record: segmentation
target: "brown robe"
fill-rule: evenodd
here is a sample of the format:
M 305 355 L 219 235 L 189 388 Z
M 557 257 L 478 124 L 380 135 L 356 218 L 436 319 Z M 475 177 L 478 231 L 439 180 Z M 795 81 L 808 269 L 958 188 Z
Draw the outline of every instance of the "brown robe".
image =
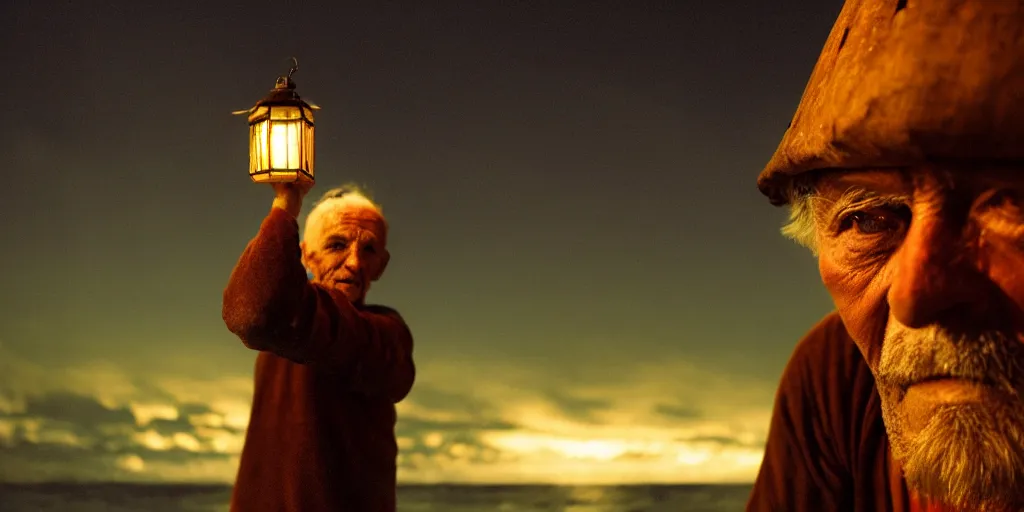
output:
M 848 334 L 837 313 L 832 313 L 815 326 L 799 343 L 785 369 L 778 389 L 763 461 L 747 507 L 747 512 L 908 512 L 920 509 L 911 507 L 910 497 L 898 466 L 891 459 L 889 442 L 882 420 L 879 395 L 872 375 L 862 355 Z
M 235 266 L 223 296 L 223 318 L 229 330 L 238 336 L 247 347 L 260 351 L 256 359 L 253 405 L 231 504 L 231 512 L 393 512 L 395 508 L 396 463 L 395 406 L 410 392 L 415 376 L 411 333 L 398 313 L 383 306 L 354 306 L 341 294 L 309 281 L 301 261 L 297 221 L 283 210 L 273 208 Z

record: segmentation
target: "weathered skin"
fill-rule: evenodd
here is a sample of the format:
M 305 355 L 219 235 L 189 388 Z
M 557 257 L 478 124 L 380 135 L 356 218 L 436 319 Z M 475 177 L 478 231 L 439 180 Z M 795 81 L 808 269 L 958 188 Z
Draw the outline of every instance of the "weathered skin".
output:
M 763 464 L 747 510 L 835 510 L 1013 512 L 1024 510 L 1024 253 L 1024 110 L 1018 105 L 1024 91 L 1024 7 L 1021 0 L 848 0 L 827 42 L 788 131 L 757 183 L 774 204 L 792 203 L 796 229 L 786 231 L 816 249 L 820 275 L 835 304 L 843 329 L 815 330 L 800 345 L 789 364 L 780 386 Z M 857 348 L 853 353 L 825 347 L 830 344 Z M 870 389 L 864 386 L 866 370 L 874 381 Z M 881 428 L 863 423 L 881 417 Z M 847 371 L 856 355 L 856 371 Z

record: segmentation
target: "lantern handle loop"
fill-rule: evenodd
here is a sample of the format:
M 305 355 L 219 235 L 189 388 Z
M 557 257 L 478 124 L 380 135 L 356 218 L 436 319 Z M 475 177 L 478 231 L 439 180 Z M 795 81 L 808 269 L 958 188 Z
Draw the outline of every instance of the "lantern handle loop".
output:
M 297 71 L 299 67 L 297 59 L 294 57 L 289 58 L 291 59 L 292 64 L 288 73 L 287 77 L 291 80 L 292 75 Z

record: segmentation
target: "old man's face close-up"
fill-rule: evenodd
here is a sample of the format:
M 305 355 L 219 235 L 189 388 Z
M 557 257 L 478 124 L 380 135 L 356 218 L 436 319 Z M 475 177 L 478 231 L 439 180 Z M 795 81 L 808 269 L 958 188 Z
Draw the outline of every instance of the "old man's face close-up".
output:
M 362 303 L 372 282 L 380 278 L 391 256 L 386 248 L 387 225 L 378 207 L 360 194 L 348 194 L 341 197 L 327 198 L 315 207 L 307 220 L 305 239 L 302 245 L 304 264 L 313 275 L 313 279 L 328 287 L 342 292 L 351 303 Z
M 884 423 L 886 458 L 870 462 L 879 474 L 901 474 L 913 501 L 960 511 L 1024 511 L 1024 291 L 1024 143 L 1018 98 L 1024 78 L 1019 58 L 1024 2 L 937 0 L 926 2 L 893 2 L 886 0 L 848 0 L 837 18 L 782 141 L 757 182 L 775 205 L 790 205 L 790 222 L 783 232 L 815 251 L 822 282 L 834 301 L 844 331 L 855 344 L 877 389 L 877 398 L 864 398 L 874 406 L 848 409 L 842 421 Z M 892 492 L 894 503 L 903 499 L 901 487 L 866 493 Z M 843 469 L 860 474 L 848 458 Z M 857 376 L 838 377 L 852 387 Z
M 1024 290 L 1024 168 L 930 167 L 826 172 L 814 178 L 814 183 L 793 186 L 793 221 L 786 231 L 816 250 L 822 279 L 847 327 L 875 375 L 894 456 L 901 463 L 909 484 L 921 493 L 967 509 L 996 505 L 1020 508 L 1018 490 L 1024 480 Z

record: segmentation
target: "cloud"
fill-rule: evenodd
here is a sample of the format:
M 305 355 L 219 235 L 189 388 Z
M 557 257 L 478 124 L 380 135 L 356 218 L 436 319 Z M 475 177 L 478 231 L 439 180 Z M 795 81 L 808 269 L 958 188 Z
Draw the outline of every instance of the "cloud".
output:
M 197 424 L 190 419 L 217 413 L 208 407 L 182 407 L 183 411 L 196 414 L 179 414 L 173 419 L 158 418 L 143 422 L 133 414 L 131 406 L 109 407 L 96 398 L 66 391 L 27 396 L 21 411 L 0 414 L 0 479 L 25 481 L 75 479 L 101 480 L 166 479 L 166 467 L 183 467 L 212 462 L 230 465 L 238 450 L 222 449 L 218 442 L 223 437 L 237 437 L 242 433 L 236 429 Z M 155 472 L 152 468 L 164 467 L 165 471 Z
M 764 398 L 773 394 L 772 384 L 734 380 L 730 376 L 699 371 L 684 363 L 653 365 L 621 366 L 613 381 L 586 375 L 587 371 L 573 372 L 578 381 L 515 366 L 481 365 L 487 372 L 435 363 L 421 367 L 421 378 L 405 403 L 399 404 L 400 480 L 408 482 L 465 481 L 483 483 L 503 482 L 542 483 L 620 483 L 700 481 L 750 481 L 760 461 L 770 407 L 764 405 Z
M 616 366 L 613 378 L 604 378 L 608 368 L 579 368 L 569 372 L 553 372 L 494 361 L 426 362 L 420 365 L 417 383 L 408 398 L 398 405 L 399 480 L 406 483 L 455 482 L 496 483 L 616 483 L 712 481 L 749 481 L 755 473 L 760 459 L 774 385 L 702 370 L 680 361 Z M 201 379 L 178 375 L 132 375 L 128 370 L 98 361 L 56 368 L 8 357 L 0 349 L 0 379 L 0 480 L 69 480 L 230 482 L 234 479 L 248 418 L 252 388 L 251 378 L 235 376 Z
M 413 416 L 399 418 L 397 432 L 399 437 L 408 436 L 415 437 L 438 431 L 444 431 L 449 433 L 514 430 L 522 427 L 516 424 L 500 420 L 460 421 L 441 421 L 417 418 Z
M 690 406 L 670 404 L 657 404 L 654 408 L 654 412 L 671 419 L 679 419 L 690 420 L 700 418 L 703 414 L 697 409 Z
M 95 430 L 107 425 L 134 424 L 135 419 L 129 407 L 107 407 L 93 398 L 66 391 L 59 391 L 45 395 L 29 398 L 23 413 L 9 415 L 13 417 L 19 416 L 28 417 L 40 417 L 52 422 L 57 422 L 75 426 L 80 429 Z
M 133 480 L 208 481 L 229 482 L 233 477 L 243 439 L 245 420 L 237 417 L 248 412 L 250 390 L 239 392 L 236 379 L 229 378 L 221 382 L 198 382 L 153 375 L 132 377 L 122 368 L 98 360 L 74 366 L 43 366 L 21 358 L 0 346 L 0 481 L 96 480 L 111 481 Z
M 601 414 L 612 408 L 613 403 L 609 399 L 603 398 L 589 398 L 572 395 L 564 391 L 558 390 L 550 390 L 543 394 L 551 403 L 556 408 L 569 418 L 578 421 L 593 423 L 601 423 Z

